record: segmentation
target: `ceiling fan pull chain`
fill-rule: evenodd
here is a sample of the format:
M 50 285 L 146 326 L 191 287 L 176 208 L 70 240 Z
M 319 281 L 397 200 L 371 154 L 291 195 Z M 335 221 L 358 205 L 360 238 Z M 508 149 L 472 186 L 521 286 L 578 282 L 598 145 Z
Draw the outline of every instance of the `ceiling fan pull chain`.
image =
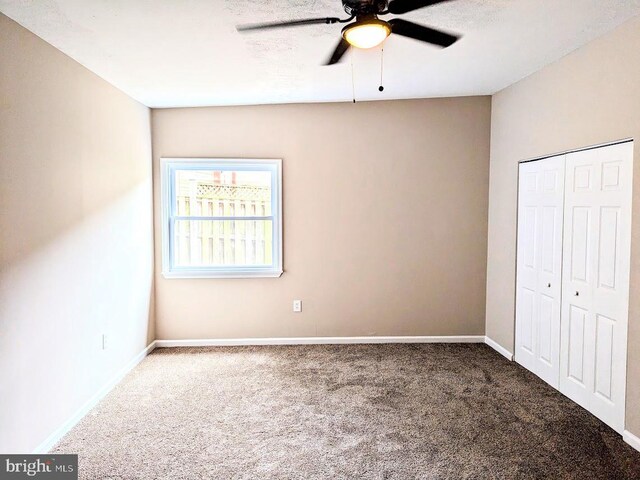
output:
M 381 45 L 381 67 L 380 84 L 378 89 L 381 93 L 384 89 L 383 84 L 383 70 L 384 50 L 384 40 Z
M 353 61 L 354 49 L 351 47 L 349 48 L 350 52 L 351 69 L 352 83 L 352 93 L 353 103 L 356 103 L 355 94 L 355 89 L 354 72 Z

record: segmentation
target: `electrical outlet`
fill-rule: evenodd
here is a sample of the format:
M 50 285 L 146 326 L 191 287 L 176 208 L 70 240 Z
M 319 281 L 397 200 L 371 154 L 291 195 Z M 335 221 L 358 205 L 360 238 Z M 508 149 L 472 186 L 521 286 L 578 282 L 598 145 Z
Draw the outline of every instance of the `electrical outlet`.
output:
M 105 350 L 107 349 L 107 336 L 106 334 L 102 334 L 102 349 Z
M 300 300 L 294 300 L 293 303 L 293 312 L 294 312 L 298 313 L 302 311 L 302 301 Z

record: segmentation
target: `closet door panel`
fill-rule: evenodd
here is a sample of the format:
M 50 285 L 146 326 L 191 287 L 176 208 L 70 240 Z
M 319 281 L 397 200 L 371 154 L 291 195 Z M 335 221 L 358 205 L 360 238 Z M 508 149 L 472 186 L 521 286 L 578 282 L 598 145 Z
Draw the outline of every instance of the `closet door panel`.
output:
M 517 267 L 518 271 L 516 295 L 516 361 L 530 370 L 535 371 L 535 348 L 534 341 L 536 334 L 536 322 L 538 314 L 537 303 L 538 266 L 539 262 L 538 247 L 538 208 L 537 204 L 541 182 L 541 172 L 531 164 L 520 165 L 519 180 L 518 232 Z
M 598 222 L 595 240 L 597 252 L 593 265 L 594 276 L 593 312 L 595 318 L 594 333 L 595 340 L 594 353 L 594 380 L 591 412 L 621 433 L 624 429 L 625 398 L 629 292 L 633 164 L 633 142 L 599 149 L 599 171 L 598 184 L 599 190 L 597 206 Z
M 585 408 L 589 406 L 589 393 L 591 381 L 592 365 L 589 354 L 593 340 L 590 335 L 591 316 L 589 310 L 569 301 L 569 307 L 563 311 L 562 326 L 562 334 L 563 344 L 561 348 L 561 354 L 566 364 L 566 374 L 564 386 L 561 379 L 561 391 L 570 398 Z
M 570 274 L 570 281 L 576 284 L 577 287 L 589 285 L 589 262 L 590 258 L 589 245 L 591 225 L 592 208 L 584 205 L 580 205 L 572 207 L 569 218 L 571 225 L 570 236 L 568 250 L 570 253 L 570 266 L 569 270 Z
M 516 303 L 516 361 L 535 373 L 553 386 L 557 387 L 559 375 L 559 347 L 561 279 L 564 175 L 564 156 L 559 156 L 520 165 L 518 220 L 518 265 Z
M 566 155 L 565 226 L 563 264 L 564 275 L 563 288 L 561 339 L 561 367 L 560 389 L 563 393 L 586 409 L 590 408 L 594 375 L 593 350 L 595 343 L 594 321 L 591 288 L 593 273 L 592 265 L 595 254 L 594 230 L 594 200 L 596 193 L 594 179 L 597 161 L 595 150 Z
M 563 284 L 560 390 L 621 433 L 624 427 L 624 418 L 630 253 L 631 200 L 633 144 L 627 143 L 567 155 L 566 168 L 565 228 L 563 262 L 565 277 Z
M 543 187 L 539 201 L 539 208 L 541 220 L 541 234 L 540 247 L 541 261 L 538 280 L 539 290 L 538 306 L 539 310 L 537 336 L 536 367 L 536 373 L 551 385 L 557 388 L 559 381 L 561 304 L 562 284 L 562 246 L 563 238 L 565 157 L 561 156 L 542 160 L 543 179 Z
M 540 297 L 540 303 L 539 307 L 540 311 L 539 317 L 538 340 L 538 360 L 549 366 L 553 365 L 553 352 L 554 348 L 553 343 L 553 331 L 555 310 L 553 298 L 543 293 Z

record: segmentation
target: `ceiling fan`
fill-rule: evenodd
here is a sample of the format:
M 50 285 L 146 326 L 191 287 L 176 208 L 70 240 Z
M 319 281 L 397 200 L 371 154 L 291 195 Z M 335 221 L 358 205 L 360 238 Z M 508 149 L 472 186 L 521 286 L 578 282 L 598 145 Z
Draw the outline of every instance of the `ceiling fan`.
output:
M 242 32 L 258 30 L 319 24 L 347 23 L 342 30 L 342 37 L 325 66 L 338 63 L 351 45 L 357 48 L 371 48 L 380 44 L 392 33 L 436 45 L 445 48 L 456 42 L 461 37 L 398 18 L 393 18 L 388 21 L 380 20 L 378 16 L 390 14 L 402 14 L 450 0 L 342 0 L 343 9 L 350 16 L 345 19 L 331 17 L 237 25 L 237 30 Z

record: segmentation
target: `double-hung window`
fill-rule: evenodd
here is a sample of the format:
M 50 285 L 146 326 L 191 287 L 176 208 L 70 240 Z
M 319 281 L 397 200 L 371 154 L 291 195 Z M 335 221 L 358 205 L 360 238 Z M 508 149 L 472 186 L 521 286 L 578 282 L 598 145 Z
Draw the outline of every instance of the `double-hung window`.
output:
M 208 278 L 229 277 L 279 277 L 282 273 L 282 199 L 281 160 L 237 159 L 198 159 L 162 158 L 161 163 L 163 241 L 163 273 L 165 277 L 181 278 L 202 277 Z

